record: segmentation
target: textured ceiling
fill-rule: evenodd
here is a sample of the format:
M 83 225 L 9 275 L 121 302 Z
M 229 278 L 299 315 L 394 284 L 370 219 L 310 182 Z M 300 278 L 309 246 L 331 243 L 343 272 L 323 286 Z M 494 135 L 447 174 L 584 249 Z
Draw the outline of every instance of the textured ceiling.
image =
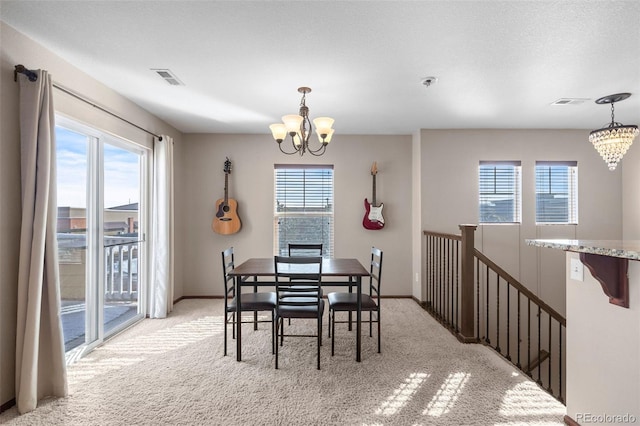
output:
M 410 134 L 418 129 L 503 128 L 593 129 L 604 126 L 610 119 L 610 107 L 594 104 L 596 98 L 619 92 L 632 92 L 633 96 L 616 106 L 616 121 L 640 125 L 640 1 L 319 1 L 85 1 L 1 1 L 0 19 L 183 132 L 269 133 L 268 126 L 285 114 L 297 113 L 300 97 L 296 88 L 309 85 L 314 91 L 306 96 L 311 117 L 334 116 L 336 134 Z M 170 86 L 150 69 L 170 69 L 185 85 Z M 587 101 L 564 106 L 550 105 L 560 98 L 581 98 Z M 437 76 L 437 83 L 426 89 L 421 82 L 425 76 Z M 38 69 L 40 64 L 23 64 Z

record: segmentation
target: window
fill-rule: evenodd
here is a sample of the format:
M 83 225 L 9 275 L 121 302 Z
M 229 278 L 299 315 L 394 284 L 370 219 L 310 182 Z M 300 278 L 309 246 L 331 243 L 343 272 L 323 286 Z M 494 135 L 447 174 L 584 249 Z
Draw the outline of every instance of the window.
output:
M 521 163 L 518 161 L 481 161 L 479 167 L 479 223 L 521 223 Z
M 288 255 L 288 243 L 323 243 L 323 257 L 332 257 L 333 253 L 334 215 L 333 196 L 334 192 L 333 183 L 333 166 L 321 165 L 275 165 L 274 170 L 275 183 L 274 200 L 274 252 L 279 255 Z
M 547 224 L 577 224 L 577 162 L 536 162 L 536 223 Z

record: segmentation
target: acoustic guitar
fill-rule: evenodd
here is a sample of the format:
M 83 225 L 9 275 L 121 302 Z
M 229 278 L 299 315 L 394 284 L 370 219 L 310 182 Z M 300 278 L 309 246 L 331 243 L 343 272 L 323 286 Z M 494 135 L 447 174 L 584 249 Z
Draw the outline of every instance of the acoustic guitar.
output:
M 376 186 L 377 164 L 375 161 L 371 168 L 371 173 L 373 181 L 373 191 L 372 203 L 369 203 L 366 197 L 364 201 L 365 210 L 366 210 L 363 220 L 363 227 L 370 230 L 379 230 L 383 228 L 385 224 L 382 211 L 384 205 L 382 202 L 377 206 L 376 197 Z
M 227 156 L 224 166 L 225 177 L 224 198 L 216 200 L 216 212 L 212 224 L 213 231 L 219 234 L 227 235 L 237 233 L 241 227 L 241 222 L 239 217 L 237 214 L 237 201 L 228 197 L 228 177 L 231 172 L 231 162 Z

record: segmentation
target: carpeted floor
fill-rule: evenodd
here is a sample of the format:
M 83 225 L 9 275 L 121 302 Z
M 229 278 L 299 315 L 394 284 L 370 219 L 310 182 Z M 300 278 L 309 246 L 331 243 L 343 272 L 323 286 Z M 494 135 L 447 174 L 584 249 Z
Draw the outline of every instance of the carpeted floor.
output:
M 243 327 L 243 362 L 235 362 L 235 341 L 230 341 L 229 356 L 223 358 L 223 332 L 222 301 L 189 299 L 178 302 L 169 318 L 162 320 L 146 320 L 112 339 L 68 369 L 70 395 L 66 398 L 42 401 L 33 412 L 18 417 L 15 407 L 0 415 L 0 423 L 11 425 L 482 425 L 563 425 L 565 407 L 485 346 L 460 343 L 410 299 L 383 299 L 383 354 L 376 353 L 376 337 L 363 336 L 362 363 L 355 363 L 355 332 L 349 332 L 344 323 L 336 326 L 336 356 L 330 356 L 330 340 L 326 339 L 322 349 L 322 371 L 315 369 L 315 338 L 288 338 L 281 350 L 280 370 L 274 370 L 269 324 L 262 324 L 257 332 L 249 324 Z M 313 330 L 313 323 L 296 319 L 288 331 Z

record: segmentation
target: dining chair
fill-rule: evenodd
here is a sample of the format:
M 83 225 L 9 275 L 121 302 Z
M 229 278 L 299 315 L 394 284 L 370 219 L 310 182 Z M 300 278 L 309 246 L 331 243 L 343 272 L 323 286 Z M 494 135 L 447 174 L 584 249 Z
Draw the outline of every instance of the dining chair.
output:
M 237 298 L 235 292 L 234 277 L 228 274 L 235 268 L 234 247 L 230 247 L 221 252 L 224 285 L 225 289 L 224 306 L 224 356 L 227 356 L 227 332 L 228 324 L 232 324 L 232 338 L 235 339 L 235 328 L 237 323 L 240 328 L 242 323 L 253 323 L 256 327 L 258 322 L 266 322 L 271 323 L 272 341 L 272 353 L 275 352 L 276 341 L 275 332 L 275 311 L 277 303 L 275 291 L 261 292 L 250 292 L 242 293 L 240 312 L 254 312 L 254 319 L 250 321 L 242 321 L 242 318 L 236 319 L 237 305 Z M 271 312 L 271 320 L 257 320 L 257 312 Z
M 320 370 L 320 351 L 322 339 L 322 321 L 324 309 L 324 301 L 321 294 L 322 257 L 294 256 L 296 257 L 274 256 L 276 293 L 277 293 L 275 315 L 276 332 L 275 357 L 275 368 L 278 369 L 279 355 L 277 339 L 280 338 L 280 347 L 284 342 L 284 337 L 317 337 L 317 369 Z M 310 319 L 316 319 L 317 325 L 317 330 L 315 334 L 284 334 L 283 318 Z M 305 288 L 292 284 L 292 280 L 301 280 L 305 281 Z
M 369 312 L 369 323 L 370 335 L 372 338 L 372 324 L 377 322 L 378 353 L 381 353 L 380 300 L 380 292 L 383 252 L 378 248 L 372 246 L 371 251 L 369 285 L 369 289 L 368 293 L 361 293 L 361 310 L 364 312 Z M 353 312 L 357 311 L 357 294 L 349 292 L 332 292 L 327 295 L 329 310 L 329 331 L 331 335 L 331 355 L 334 356 L 335 328 L 335 323 L 350 323 L 351 320 L 347 321 L 336 321 L 335 316 L 335 312 Z
M 323 243 L 288 243 L 288 256 L 323 256 Z M 297 284 L 297 289 L 300 290 L 303 288 L 304 284 Z M 291 320 L 289 318 L 288 322 L 289 326 L 291 324 Z M 320 290 L 320 296 L 323 296 L 321 288 Z M 298 283 L 299 282 L 304 280 L 297 279 Z M 313 292 L 313 289 L 310 290 Z
M 323 256 L 323 243 L 288 243 L 288 256 Z

